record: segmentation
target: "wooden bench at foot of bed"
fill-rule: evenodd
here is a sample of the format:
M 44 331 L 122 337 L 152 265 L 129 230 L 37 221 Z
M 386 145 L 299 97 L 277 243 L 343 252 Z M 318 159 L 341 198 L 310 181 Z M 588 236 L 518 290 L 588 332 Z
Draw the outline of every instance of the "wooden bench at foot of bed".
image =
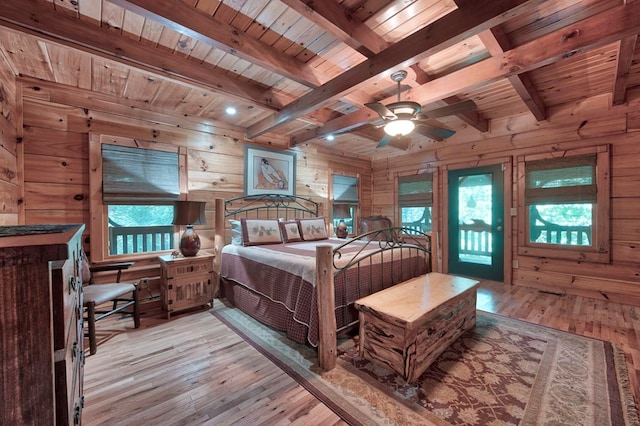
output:
M 466 331 L 475 326 L 476 292 L 478 281 L 440 273 L 432 272 L 355 301 L 355 306 L 359 310 L 360 328 L 360 356 L 392 370 L 403 376 L 409 382 L 413 382 L 427 369 L 432 362 Z

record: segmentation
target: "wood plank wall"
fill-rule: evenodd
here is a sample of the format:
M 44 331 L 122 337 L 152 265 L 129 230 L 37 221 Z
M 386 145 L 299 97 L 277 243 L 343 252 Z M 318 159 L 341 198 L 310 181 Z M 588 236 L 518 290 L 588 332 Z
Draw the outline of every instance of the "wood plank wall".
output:
M 611 108 L 609 95 L 588 99 L 579 104 L 550 110 L 548 121 L 537 123 L 527 116 L 492 121 L 491 131 L 478 140 L 477 134 L 460 132 L 448 142 L 425 144 L 420 152 L 394 158 L 373 161 L 373 212 L 397 219 L 394 204 L 394 176 L 427 168 L 436 171 L 441 177 L 449 167 L 471 167 L 482 164 L 510 162 L 512 167 L 511 200 L 507 208 L 516 207 L 520 195 L 517 191 L 516 157 L 522 154 L 556 152 L 569 149 L 607 144 L 611 145 L 611 260 L 608 264 L 580 262 L 518 255 L 517 246 L 518 220 L 512 220 L 510 233 L 506 233 L 506 254 L 511 249 L 511 259 L 518 262 L 518 268 L 507 271 L 504 277 L 513 276 L 507 283 L 539 288 L 546 291 L 563 292 L 631 304 L 640 305 L 640 114 L 640 96 L 637 92 L 628 94 L 629 104 Z M 436 191 L 443 202 L 439 203 L 437 213 L 440 218 L 446 218 L 443 179 L 439 179 Z M 441 220 L 433 226 L 435 234 L 439 237 L 445 232 L 446 220 Z M 443 256 L 441 239 L 437 237 L 440 261 Z M 441 266 L 446 273 L 446 264 Z
M 21 78 L 18 85 L 23 92 L 24 118 L 24 223 L 82 223 L 87 224 L 84 239 L 84 247 L 89 252 L 89 223 L 91 208 L 89 200 L 89 171 L 88 154 L 89 132 L 100 134 L 173 144 L 188 147 L 187 166 L 189 199 L 207 201 L 207 224 L 198 227 L 203 250 L 213 248 L 214 232 L 214 199 L 238 196 L 243 194 L 244 143 L 243 135 L 236 130 L 178 117 L 170 117 L 150 111 L 125 107 L 116 99 L 103 95 L 97 96 L 86 90 Z M 371 210 L 371 169 L 369 160 L 355 159 L 316 150 L 312 145 L 296 147 L 296 194 L 321 203 L 323 216 L 330 218 L 329 187 L 331 173 L 358 173 L 362 182 L 361 207 L 365 213 Z M 155 256 L 150 258 L 136 260 L 136 265 L 123 279 L 149 278 L 152 289 L 157 287 L 160 272 Z M 283 147 L 282 140 L 262 138 L 257 144 L 273 148 Z
M 18 224 L 18 204 L 20 200 L 17 151 L 18 147 L 16 130 L 19 125 L 20 112 L 17 101 L 16 85 L 14 80 L 12 71 L 4 57 L 0 54 L 0 225 L 13 225 Z

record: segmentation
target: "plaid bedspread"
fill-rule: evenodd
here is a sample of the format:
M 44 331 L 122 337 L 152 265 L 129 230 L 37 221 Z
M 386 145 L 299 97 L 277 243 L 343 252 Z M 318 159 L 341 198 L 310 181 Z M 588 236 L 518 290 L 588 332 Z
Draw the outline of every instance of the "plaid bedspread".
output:
M 323 244 L 335 247 L 344 244 L 346 240 L 326 239 L 325 240 L 255 246 L 250 247 L 229 245 L 224 247 L 221 254 L 222 295 L 235 305 L 264 323 L 287 333 L 292 340 L 316 347 L 318 343 L 318 315 L 315 285 L 316 275 L 316 245 Z M 335 289 L 336 317 L 338 329 L 357 321 L 358 315 L 352 303 L 357 299 L 426 272 L 424 253 L 400 248 L 376 254 L 357 268 L 352 268 L 335 276 Z M 344 265 L 357 253 L 359 257 L 368 252 L 362 251 L 364 243 L 356 241 L 341 250 L 341 257 L 336 262 L 337 267 Z

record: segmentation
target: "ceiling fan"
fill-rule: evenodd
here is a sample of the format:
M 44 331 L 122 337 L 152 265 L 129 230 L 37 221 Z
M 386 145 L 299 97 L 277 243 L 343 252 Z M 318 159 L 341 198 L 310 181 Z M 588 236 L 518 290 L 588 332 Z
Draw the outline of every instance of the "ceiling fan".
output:
M 365 106 L 376 112 L 384 122 L 384 130 L 386 134 L 376 147 L 381 147 L 386 146 L 394 137 L 398 138 L 403 137 L 415 131 L 434 140 L 441 141 L 455 134 L 454 130 L 447 129 L 429 124 L 423 121 L 430 118 L 437 118 L 475 110 L 477 105 L 471 100 L 464 101 L 429 111 L 421 112 L 421 106 L 418 102 L 400 100 L 400 84 L 407 76 L 407 72 L 402 70 L 391 73 L 391 79 L 398 84 L 398 101 L 385 106 L 379 102 L 371 103 L 366 103 Z

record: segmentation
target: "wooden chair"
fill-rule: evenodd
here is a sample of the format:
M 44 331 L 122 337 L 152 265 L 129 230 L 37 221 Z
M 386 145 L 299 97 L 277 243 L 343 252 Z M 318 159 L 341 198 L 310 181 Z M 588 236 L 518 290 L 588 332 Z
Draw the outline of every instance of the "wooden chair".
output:
M 97 352 L 96 329 L 96 322 L 116 313 L 133 316 L 135 329 L 140 326 L 140 318 L 138 288 L 137 283 L 120 283 L 122 271 L 132 266 L 135 262 L 125 262 L 94 266 L 90 266 L 84 258 L 84 276 L 89 275 L 88 283 L 83 288 L 83 294 L 84 318 L 88 325 L 88 332 L 84 335 L 89 337 L 89 346 L 91 356 Z M 94 272 L 117 271 L 115 283 L 93 284 L 93 276 Z M 100 306 L 111 301 L 111 309 L 96 309 Z

